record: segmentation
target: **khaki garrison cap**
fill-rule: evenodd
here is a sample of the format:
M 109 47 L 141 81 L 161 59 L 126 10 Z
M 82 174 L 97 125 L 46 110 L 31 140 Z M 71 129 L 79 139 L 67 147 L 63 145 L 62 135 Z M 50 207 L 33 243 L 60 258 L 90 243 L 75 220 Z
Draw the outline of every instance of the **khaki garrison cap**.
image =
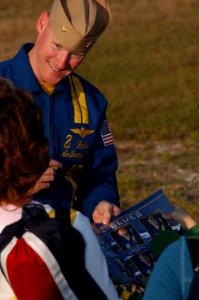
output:
M 106 1 L 107 0 L 54 0 L 51 8 L 49 18 L 51 27 L 54 34 L 58 41 L 66 48 L 70 51 L 78 53 L 79 52 L 86 52 L 90 49 L 100 36 L 106 29 L 110 23 L 111 14 L 110 13 L 110 9 Z

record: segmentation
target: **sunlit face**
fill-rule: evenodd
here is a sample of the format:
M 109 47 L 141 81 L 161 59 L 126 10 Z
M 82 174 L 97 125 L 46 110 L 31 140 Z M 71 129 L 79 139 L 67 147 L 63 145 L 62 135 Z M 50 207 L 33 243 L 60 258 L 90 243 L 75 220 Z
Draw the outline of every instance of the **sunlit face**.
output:
M 151 265 L 151 261 L 149 257 L 145 254 L 144 253 L 140 253 L 139 257 L 141 261 L 145 263 L 146 265 L 150 266 Z
M 35 45 L 29 54 L 30 63 L 36 76 L 38 81 L 50 84 L 55 85 L 61 80 L 65 77 L 69 75 L 74 69 L 78 67 L 85 57 L 85 53 L 71 53 L 60 44 L 54 35 L 50 27 L 48 15 L 48 12 L 44 12 L 38 19 L 37 27 L 38 35 L 36 40 Z
M 159 225 L 158 221 L 154 218 L 148 218 L 148 222 L 157 229 L 159 229 L 160 226 Z
M 118 229 L 118 234 L 121 236 L 125 237 L 129 237 L 129 233 L 127 229 L 124 227 L 122 227 Z

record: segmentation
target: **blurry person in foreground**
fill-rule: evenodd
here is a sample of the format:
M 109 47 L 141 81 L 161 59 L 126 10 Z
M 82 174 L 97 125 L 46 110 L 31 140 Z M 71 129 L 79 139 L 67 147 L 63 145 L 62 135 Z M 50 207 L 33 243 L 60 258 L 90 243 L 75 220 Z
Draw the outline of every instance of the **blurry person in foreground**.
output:
M 197 287 L 199 286 L 198 273 L 198 265 L 199 261 L 198 257 L 199 249 L 199 225 L 194 219 L 186 210 L 179 206 L 174 206 L 174 208 L 169 214 L 163 214 L 163 217 L 168 220 L 170 219 L 180 223 L 185 231 L 185 235 L 180 237 L 174 242 L 167 246 L 160 256 L 152 272 L 150 279 L 149 279 L 143 300 L 187 300 L 198 299 L 198 295 L 197 290 L 192 289 L 192 283 Z M 195 277 L 197 281 L 195 284 Z M 164 232 L 160 233 L 164 235 Z M 195 298 L 193 298 L 195 294 Z
M 37 300 L 55 300 L 69 299 L 73 300 L 82 299 L 118 299 L 116 291 L 109 277 L 106 262 L 96 237 L 92 230 L 89 219 L 81 213 L 70 209 L 55 210 L 51 207 L 32 200 L 32 194 L 30 190 L 34 187 L 36 182 L 47 167 L 50 159 L 48 141 L 44 134 L 44 129 L 41 114 L 30 94 L 20 89 L 14 88 L 10 82 L 1 78 L 0 83 L 0 266 L 0 299 Z

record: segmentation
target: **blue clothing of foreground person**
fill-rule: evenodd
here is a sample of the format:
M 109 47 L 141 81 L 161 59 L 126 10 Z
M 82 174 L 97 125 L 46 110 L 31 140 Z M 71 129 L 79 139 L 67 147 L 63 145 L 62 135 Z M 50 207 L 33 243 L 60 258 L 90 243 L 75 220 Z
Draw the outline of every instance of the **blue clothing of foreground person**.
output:
M 6 79 L 0 77 L 0 201 L 0 300 L 82 300 L 86 299 L 105 300 L 119 300 L 116 290 L 110 278 L 106 261 L 88 218 L 81 213 L 71 209 L 59 209 L 55 210 L 49 206 L 33 201 L 29 191 L 47 168 L 50 160 L 48 140 L 45 136 L 41 113 L 31 95 L 24 90 L 16 88 Z
M 51 161 L 48 168 L 38 181 L 32 191 L 34 199 L 45 204 L 49 204 L 55 208 L 67 208 L 72 207 L 79 210 L 95 222 L 109 223 L 111 217 L 116 215 L 120 212 L 116 173 L 118 162 L 113 140 L 106 117 L 107 101 L 99 90 L 87 81 L 73 72 L 85 58 L 86 54 L 110 23 L 110 8 L 105 0 L 88 1 L 54 0 L 51 8 L 40 15 L 37 22 L 37 36 L 35 44 L 24 44 L 18 54 L 13 58 L 0 64 L 0 75 L 9 79 L 18 87 L 25 89 L 31 93 L 42 112 L 46 135 L 50 142 Z
M 192 264 L 190 258 L 189 250 L 188 250 L 185 237 L 184 237 L 170 245 L 160 257 L 153 271 L 148 283 L 148 287 L 146 290 L 143 300 L 178 300 L 178 299 L 183 300 L 189 299 L 188 298 L 189 291 L 193 277 L 193 273 Z
M 167 214 L 167 219 L 171 218 L 172 219 L 179 222 L 186 231 L 185 236 L 181 236 L 178 240 L 174 242 L 165 249 L 160 256 L 154 268 L 151 276 L 148 282 L 147 286 L 143 300 L 184 300 L 188 300 L 191 286 L 194 274 L 190 253 L 187 240 L 194 240 L 199 239 L 199 224 L 196 224 L 195 220 L 183 209 L 178 206 L 176 206 L 174 210 L 169 214 Z

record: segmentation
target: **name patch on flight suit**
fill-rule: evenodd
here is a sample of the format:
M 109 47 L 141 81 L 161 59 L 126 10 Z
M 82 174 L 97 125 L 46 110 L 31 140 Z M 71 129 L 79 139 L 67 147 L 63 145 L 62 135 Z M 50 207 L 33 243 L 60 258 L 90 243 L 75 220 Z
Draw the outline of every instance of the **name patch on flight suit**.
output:
M 89 146 L 88 141 L 78 140 L 75 145 L 73 144 L 72 143 L 73 139 L 73 135 L 69 134 L 66 136 L 66 140 L 64 144 L 64 148 L 66 149 L 68 149 L 63 152 L 62 151 L 61 157 L 76 159 L 80 160 L 87 157 L 88 155 L 88 150 Z M 78 130 L 78 127 L 77 130 L 70 130 L 73 132 L 80 135 L 82 138 L 82 134 L 84 139 L 88 134 L 90 134 L 94 132 L 94 130 L 86 130 L 84 127 L 82 131 L 82 128 Z M 86 134 L 86 131 L 90 133 Z M 83 131 L 84 133 L 83 135 L 82 133 Z M 81 135 L 80 133 L 81 132 Z

